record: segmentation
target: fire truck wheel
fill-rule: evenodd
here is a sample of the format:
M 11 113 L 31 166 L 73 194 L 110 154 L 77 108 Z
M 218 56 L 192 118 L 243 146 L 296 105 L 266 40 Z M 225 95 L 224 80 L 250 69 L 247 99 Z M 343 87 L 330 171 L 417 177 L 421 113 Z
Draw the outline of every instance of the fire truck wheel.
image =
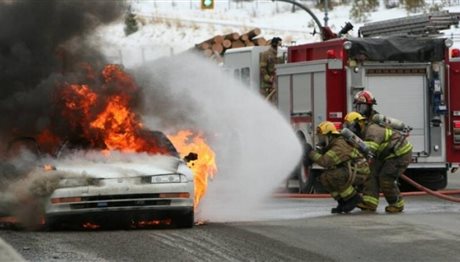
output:
M 447 185 L 447 171 L 444 169 L 431 169 L 429 170 L 406 170 L 405 175 L 412 179 L 419 184 L 432 190 L 439 190 L 444 189 Z M 400 189 L 405 192 L 410 191 L 418 191 L 417 189 L 401 179 L 400 180 Z
M 323 187 L 318 179 L 320 174 L 321 174 L 320 171 L 311 169 L 311 166 L 306 167 L 302 165 L 298 167 L 297 172 L 297 176 L 299 183 L 299 193 L 313 194 L 314 193 L 327 193 L 327 192 Z
M 309 181 L 308 182 L 312 185 L 308 186 L 311 187 L 311 193 L 319 193 L 323 194 L 324 193 L 328 193 L 328 191 L 324 188 L 319 179 L 320 174 L 321 176 L 321 171 L 319 170 L 311 170 L 310 173 Z
M 311 173 L 312 174 L 310 166 L 306 166 L 302 163 L 300 163 L 298 168 L 296 169 L 297 177 L 297 178 L 299 182 L 299 193 L 313 193 L 313 183 L 314 185 Z

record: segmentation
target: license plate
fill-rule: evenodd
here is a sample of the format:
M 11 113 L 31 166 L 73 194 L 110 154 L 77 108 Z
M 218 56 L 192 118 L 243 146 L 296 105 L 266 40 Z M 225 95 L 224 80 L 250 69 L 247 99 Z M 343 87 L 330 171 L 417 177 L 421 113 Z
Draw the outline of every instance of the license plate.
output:
M 106 202 L 98 202 L 97 205 L 97 207 L 107 207 L 108 205 L 108 203 Z

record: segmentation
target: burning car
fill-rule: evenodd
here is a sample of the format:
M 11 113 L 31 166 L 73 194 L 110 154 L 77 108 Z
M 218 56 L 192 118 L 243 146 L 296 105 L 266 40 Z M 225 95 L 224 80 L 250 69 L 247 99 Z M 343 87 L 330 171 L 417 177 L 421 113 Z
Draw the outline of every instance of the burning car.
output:
M 34 192 L 34 197 L 43 197 L 43 215 L 45 227 L 50 229 L 75 226 L 94 229 L 101 228 L 126 226 L 132 228 L 143 227 L 149 225 L 170 224 L 183 228 L 194 227 L 194 180 L 192 170 L 187 166 L 187 162 L 196 160 L 197 156 L 194 152 L 181 159 L 176 149 L 166 135 L 158 131 L 149 131 L 149 137 L 150 143 L 155 144 L 157 149 L 161 153 L 155 154 L 139 153 L 135 152 L 129 153 L 117 151 L 81 150 L 65 142 L 53 157 L 42 157 L 38 143 L 34 150 L 40 167 L 28 172 L 28 176 L 36 180 L 28 185 L 28 190 Z M 25 139 L 20 139 L 15 142 L 21 147 Z M 29 138 L 26 143 L 31 144 Z M 49 193 L 36 193 L 40 191 Z
M 184 160 L 180 159 L 178 153 L 171 142 L 163 133 L 156 131 L 152 132 L 151 138 L 155 139 L 156 143 L 163 153 L 154 155 L 136 154 L 130 156 L 125 153 L 111 153 L 109 162 L 106 156 L 91 156 L 89 161 L 84 161 L 75 163 L 74 159 L 66 160 L 65 156 L 60 156 L 59 162 L 49 167 L 60 177 L 58 184 L 46 203 L 45 216 L 46 225 L 52 228 L 61 225 L 78 223 L 98 227 L 102 225 L 127 225 L 135 227 L 147 223 L 157 223 L 164 222 L 169 224 L 171 220 L 178 227 L 191 228 L 194 223 L 194 192 L 193 173 Z M 189 154 L 186 160 L 193 159 L 193 154 Z
M 173 144 L 161 131 L 150 131 L 149 140 L 154 143 L 161 154 L 131 153 L 112 151 L 107 151 L 102 154 L 99 150 L 80 150 L 65 143 L 54 157 L 42 157 L 37 146 L 35 152 L 38 157 L 39 168 L 32 169 L 28 174 L 33 177 L 34 182 L 22 184 L 34 193 L 34 197 L 42 198 L 43 207 L 41 208 L 45 226 L 50 229 L 71 226 L 80 226 L 92 228 L 119 226 L 140 227 L 148 225 L 171 224 L 188 229 L 194 225 L 194 180 L 192 171 L 186 163 L 197 159 L 197 154 L 191 153 L 181 159 Z M 24 139 L 15 141 L 21 148 L 24 143 Z M 26 139 L 29 145 L 31 139 Z

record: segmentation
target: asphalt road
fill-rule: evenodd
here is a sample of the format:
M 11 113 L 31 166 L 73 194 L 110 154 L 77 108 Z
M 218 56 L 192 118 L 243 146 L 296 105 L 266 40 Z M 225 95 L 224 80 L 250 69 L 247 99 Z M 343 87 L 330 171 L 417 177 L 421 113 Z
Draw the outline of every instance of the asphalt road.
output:
M 254 211 L 246 222 L 212 222 L 189 229 L 159 228 L 136 230 L 90 231 L 32 232 L 7 229 L 0 230 L 0 236 L 12 246 L 28 261 L 459 261 L 460 231 L 460 205 L 426 196 L 406 197 L 406 209 L 404 213 L 395 215 L 384 214 L 385 200 L 374 215 L 356 211 L 348 215 L 335 215 L 329 214 L 330 207 L 334 204 L 330 199 L 277 199 L 268 201 L 263 209 Z

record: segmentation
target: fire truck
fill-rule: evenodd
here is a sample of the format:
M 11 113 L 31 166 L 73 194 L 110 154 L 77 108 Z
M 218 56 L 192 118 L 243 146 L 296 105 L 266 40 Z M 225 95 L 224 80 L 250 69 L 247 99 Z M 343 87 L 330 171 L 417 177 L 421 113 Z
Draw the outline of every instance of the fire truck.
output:
M 347 112 L 352 111 L 354 94 L 362 90 L 369 90 L 376 97 L 377 105 L 373 107 L 380 113 L 400 120 L 412 128 L 409 138 L 414 147 L 412 161 L 405 174 L 424 186 L 434 190 L 446 188 L 447 182 L 447 174 L 458 169 L 460 161 L 460 50 L 452 48 L 452 41 L 440 35 L 440 30 L 459 23 L 458 15 L 446 12 L 440 12 L 367 24 L 359 28 L 359 37 L 341 37 L 319 42 L 292 46 L 287 47 L 287 63 L 277 65 L 277 106 L 280 111 L 291 124 L 302 143 L 316 144 L 315 137 L 315 127 L 322 121 L 330 121 L 340 127 Z M 323 170 L 318 166 L 305 167 L 301 162 L 285 183 L 288 188 L 294 188 L 303 193 L 311 193 L 321 191 L 321 187 L 316 178 Z M 230 58 L 225 66 L 233 68 Z M 251 73 L 258 74 L 257 68 L 253 67 Z

